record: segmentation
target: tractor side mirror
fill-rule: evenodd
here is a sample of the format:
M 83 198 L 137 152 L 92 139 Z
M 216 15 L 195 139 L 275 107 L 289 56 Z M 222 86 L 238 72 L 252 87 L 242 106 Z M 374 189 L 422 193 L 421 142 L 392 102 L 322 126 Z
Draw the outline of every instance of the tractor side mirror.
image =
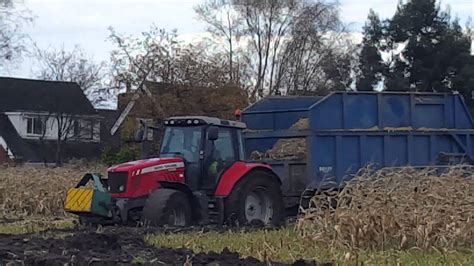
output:
M 218 138 L 218 127 L 214 126 L 210 126 L 208 130 L 208 132 L 207 136 L 208 140 L 213 141 L 217 140 Z

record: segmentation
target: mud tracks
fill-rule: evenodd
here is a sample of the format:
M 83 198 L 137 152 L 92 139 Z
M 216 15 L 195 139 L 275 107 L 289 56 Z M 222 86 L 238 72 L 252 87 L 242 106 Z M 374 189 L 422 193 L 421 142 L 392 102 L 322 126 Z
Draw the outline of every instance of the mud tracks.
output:
M 241 258 L 238 253 L 225 250 L 220 253 L 194 253 L 190 250 L 185 249 L 158 248 L 144 243 L 144 235 L 153 232 L 130 228 L 106 230 L 99 233 L 93 230 L 54 230 L 36 234 L 16 235 L 0 234 L 0 265 L 123 265 L 138 264 L 161 265 L 182 265 L 189 261 L 193 265 L 285 265 L 287 264 L 262 262 L 253 257 Z M 298 261 L 292 265 L 321 265 L 314 262 Z

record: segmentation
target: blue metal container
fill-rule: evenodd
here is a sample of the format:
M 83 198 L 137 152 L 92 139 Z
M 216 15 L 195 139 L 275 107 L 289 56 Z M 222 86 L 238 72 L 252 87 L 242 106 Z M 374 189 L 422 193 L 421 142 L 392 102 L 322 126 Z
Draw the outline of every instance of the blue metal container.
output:
M 283 181 L 287 190 L 299 193 L 302 189 L 310 187 L 323 187 L 339 185 L 345 180 L 349 179 L 360 169 L 370 164 L 377 168 L 407 166 L 421 167 L 446 163 L 442 158 L 456 159 L 463 158 L 470 159 L 474 157 L 473 121 L 461 95 L 456 93 L 451 94 L 399 92 L 334 92 L 325 97 L 272 97 L 266 98 L 246 108 L 242 114 L 242 121 L 246 123 L 248 128 L 244 135 L 247 155 L 256 150 L 262 152 L 271 148 L 281 138 L 306 138 L 307 148 L 307 159 L 303 162 L 276 161 L 270 162 Z M 310 126 L 307 130 L 293 131 L 288 129 L 301 118 L 307 118 Z

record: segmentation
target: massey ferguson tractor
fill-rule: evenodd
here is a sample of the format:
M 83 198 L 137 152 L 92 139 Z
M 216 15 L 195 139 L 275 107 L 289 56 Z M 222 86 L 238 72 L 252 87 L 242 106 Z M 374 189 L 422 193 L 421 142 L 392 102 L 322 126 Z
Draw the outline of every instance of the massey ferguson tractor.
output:
M 102 224 L 141 224 L 153 226 L 186 226 L 194 224 L 246 224 L 254 222 L 277 225 L 284 221 L 284 207 L 280 180 L 268 164 L 245 162 L 242 134 L 245 124 L 241 122 L 224 120 L 211 117 L 189 117 L 172 117 L 165 121 L 165 128 L 159 155 L 154 158 L 128 162 L 109 167 L 106 180 L 95 174 L 86 174 L 76 187 L 68 191 L 65 206 L 66 211 L 77 214 L 83 223 Z M 86 185 L 93 179 L 93 187 Z

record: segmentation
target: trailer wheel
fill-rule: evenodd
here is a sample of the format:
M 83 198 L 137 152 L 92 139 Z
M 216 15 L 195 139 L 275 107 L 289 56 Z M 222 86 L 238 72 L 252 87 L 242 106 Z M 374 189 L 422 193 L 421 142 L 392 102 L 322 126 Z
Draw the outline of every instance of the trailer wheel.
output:
M 241 183 L 240 181 L 226 200 L 225 210 L 226 214 L 226 220 L 234 225 L 246 225 L 256 223 L 262 223 L 265 225 L 273 225 L 278 226 L 282 224 L 284 220 L 284 209 L 283 198 L 280 185 L 271 174 L 263 171 L 252 171 Z
M 143 209 L 142 216 L 142 222 L 148 226 L 163 226 L 165 225 L 179 227 L 190 225 L 192 213 L 189 200 L 185 194 L 179 190 L 169 189 L 156 189 L 149 197 L 146 204 Z

